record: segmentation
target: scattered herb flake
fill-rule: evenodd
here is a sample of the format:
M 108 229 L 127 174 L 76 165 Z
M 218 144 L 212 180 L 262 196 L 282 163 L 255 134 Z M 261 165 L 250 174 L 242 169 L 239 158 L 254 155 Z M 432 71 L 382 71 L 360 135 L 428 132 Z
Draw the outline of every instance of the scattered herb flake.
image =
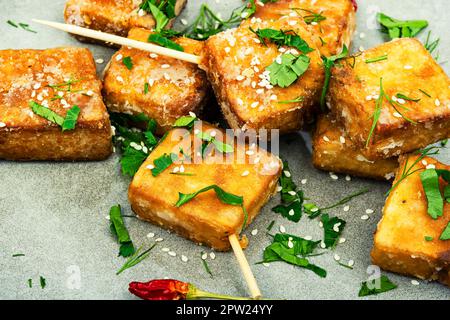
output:
M 22 253 L 16 253 L 18 254 L 13 254 L 12 257 L 22 257 L 26 255 Z
M 418 98 L 412 98 L 405 95 L 401 93 L 397 93 L 396 96 L 397 98 L 402 99 L 407 101 L 418 102 L 422 99 Z
M 272 230 L 272 229 L 275 223 L 274 219 L 272 222 L 271 220 L 271 222 L 266 229 L 268 233 L 269 232 Z
M 360 291 L 359 291 L 358 295 L 359 297 L 363 297 L 371 295 L 374 295 L 392 290 L 397 288 L 397 285 L 390 281 L 388 277 L 383 275 L 380 278 L 373 280 L 370 284 L 369 281 L 365 282 L 362 282 Z
M 111 223 L 110 228 L 112 232 L 117 238 L 120 245 L 119 256 L 128 257 L 132 255 L 136 251 L 130 237 L 127 229 L 125 226 L 122 216 L 121 208 L 120 204 L 115 206 L 111 207 L 109 214 Z
M 166 37 L 160 34 L 154 33 L 155 34 L 150 34 L 148 38 L 148 42 L 154 43 L 167 48 L 183 52 L 184 48 L 180 45 Z
M 367 64 L 373 63 L 381 61 L 388 60 L 388 55 L 383 55 L 381 56 L 369 59 L 366 59 L 365 62 Z
M 204 260 L 202 257 L 205 253 L 203 252 L 201 252 L 201 260 L 205 270 L 211 277 L 212 278 L 214 277 L 212 272 L 205 258 Z
M 142 249 L 142 246 L 137 249 L 133 255 L 129 257 L 127 261 L 124 264 L 116 273 L 116 276 L 120 274 L 124 271 L 135 266 L 147 258 L 148 258 L 150 252 L 157 244 L 155 243 L 148 249 L 141 253 Z
M 28 287 L 31 288 L 32 288 L 33 284 L 32 280 L 30 277 L 27 281 Z
M 7 23 L 12 26 L 16 28 L 18 28 L 18 25 L 14 22 L 10 20 L 8 20 Z
M 256 34 L 263 45 L 267 45 L 266 41 L 269 41 L 277 45 L 278 47 L 283 46 L 287 46 L 295 48 L 301 52 L 305 54 L 309 53 L 315 50 L 308 45 L 308 43 L 295 33 L 291 31 L 287 31 L 272 29 L 259 29 L 255 31 L 253 29 L 249 29 Z
M 382 13 L 377 13 L 377 19 L 382 27 L 382 31 L 388 34 L 391 39 L 401 38 L 408 37 L 414 37 L 421 31 L 428 26 L 428 22 L 425 20 L 406 20 L 404 21 L 392 18 Z
M 430 216 L 435 220 L 443 215 L 444 201 L 441 194 L 440 189 L 439 180 L 439 176 L 438 172 L 434 169 L 427 169 L 421 173 L 420 176 L 423 188 L 427 199 L 428 207 L 427 211 Z
M 299 103 L 304 101 L 304 97 L 300 96 L 294 99 L 290 100 L 288 100 L 278 101 L 279 104 L 286 104 L 295 103 Z
M 46 286 L 46 279 L 42 276 L 41 275 L 39 280 L 41 288 L 44 289 Z
M 425 95 L 430 98 L 431 98 L 431 95 L 427 93 L 427 92 L 422 89 L 419 89 L 419 91 L 420 91 Z
M 428 241 L 429 242 L 434 240 L 435 239 L 431 236 L 426 236 L 424 237 L 425 241 Z
M 288 87 L 294 83 L 299 77 L 305 73 L 309 66 L 310 62 L 310 58 L 303 54 L 298 55 L 294 55 L 290 53 L 286 53 L 281 55 L 281 61 L 275 61 L 265 69 L 270 72 L 270 82 L 272 85 L 276 85 L 282 88 Z
M 122 58 L 122 63 L 125 65 L 128 70 L 132 70 L 133 66 L 132 58 L 129 56 Z
M 74 105 L 67 112 L 62 125 L 62 132 L 75 129 L 76 124 L 81 110 L 78 106 Z
M 155 159 L 153 163 L 154 163 L 154 167 L 151 171 L 153 176 L 156 177 L 169 167 L 169 166 L 173 164 L 174 160 L 173 159 L 177 156 L 174 154 L 163 154 L 163 155 Z
M 446 227 L 443 231 L 439 239 L 444 241 L 446 240 L 450 240 L 450 222 L 449 222 Z

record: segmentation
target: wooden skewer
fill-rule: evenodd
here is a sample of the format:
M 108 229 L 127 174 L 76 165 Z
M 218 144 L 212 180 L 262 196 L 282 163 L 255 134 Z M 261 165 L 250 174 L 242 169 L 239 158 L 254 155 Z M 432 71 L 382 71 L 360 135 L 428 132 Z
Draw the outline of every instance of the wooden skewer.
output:
M 229 236 L 229 240 L 231 245 L 240 267 L 242 273 L 250 291 L 251 295 L 253 299 L 261 299 L 261 293 L 258 286 L 255 278 L 243 251 L 241 247 L 237 236 L 234 234 Z
M 130 47 L 164 56 L 196 64 L 199 64 L 201 59 L 199 56 L 163 47 L 151 43 L 147 43 L 118 36 L 94 30 L 73 25 L 43 20 L 33 19 L 34 22 L 48 26 L 73 34 L 102 41 Z

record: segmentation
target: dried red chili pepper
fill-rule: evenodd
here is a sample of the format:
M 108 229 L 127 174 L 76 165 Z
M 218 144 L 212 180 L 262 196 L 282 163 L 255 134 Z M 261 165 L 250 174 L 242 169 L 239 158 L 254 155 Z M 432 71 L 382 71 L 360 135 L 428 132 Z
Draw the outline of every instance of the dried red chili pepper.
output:
M 140 298 L 146 300 L 191 300 L 203 298 L 233 300 L 249 300 L 249 298 L 228 296 L 226 295 L 215 294 L 200 290 L 191 284 L 171 279 L 165 279 L 163 280 L 152 280 L 148 282 L 131 282 L 129 285 L 129 291 Z
M 356 0 L 351 0 L 354 7 L 354 10 L 357 11 L 358 7 Z

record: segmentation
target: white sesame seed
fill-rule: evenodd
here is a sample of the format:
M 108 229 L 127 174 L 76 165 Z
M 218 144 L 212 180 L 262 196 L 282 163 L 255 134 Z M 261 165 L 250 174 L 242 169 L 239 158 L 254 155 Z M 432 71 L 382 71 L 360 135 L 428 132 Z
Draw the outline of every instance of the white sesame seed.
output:
M 366 96 L 365 100 L 366 98 L 366 101 L 369 101 L 373 99 L 374 98 L 370 95 Z
M 158 57 L 158 55 L 154 53 L 152 53 L 149 55 L 151 56 L 149 57 L 154 59 Z
M 183 165 L 180 165 L 180 170 L 179 168 L 180 173 L 184 173 L 185 171 L 185 169 Z
M 410 65 L 405 65 L 404 68 L 406 70 L 410 70 L 414 68 Z
M 349 260 L 348 262 L 348 266 L 351 267 L 353 267 L 355 263 L 354 260 Z
M 290 209 L 288 213 L 289 216 L 294 216 L 295 215 L 295 211 L 292 209 Z
M 181 255 L 181 260 L 184 262 L 188 262 L 188 260 L 187 256 L 183 255 Z
M 336 255 L 335 253 L 334 258 L 336 261 L 340 261 L 341 258 L 340 257 L 337 253 Z
M 94 61 L 98 64 L 103 64 L 104 63 L 104 59 L 100 58 L 99 58 Z
M 216 256 L 214 252 L 210 252 L 210 254 L 209 255 L 212 260 L 213 260 L 217 257 Z
M 374 213 L 374 210 L 370 209 L 366 209 L 366 212 L 365 210 L 366 214 L 370 214 Z
M 255 102 L 251 104 L 251 108 L 255 108 L 258 107 L 259 103 L 260 102 Z
M 261 264 L 265 267 L 269 267 L 271 265 L 268 263 L 263 263 Z
M 307 179 L 302 179 L 301 181 L 301 185 L 302 183 L 303 185 L 307 183 Z
M 338 180 L 339 178 L 337 175 L 330 173 L 330 178 L 334 180 Z
M 208 254 L 207 253 L 203 253 L 201 257 L 202 260 L 206 260 L 208 256 Z
M 416 286 L 421 284 L 420 283 L 420 282 L 416 280 L 411 280 L 411 284 Z
M 349 205 L 345 205 L 347 206 L 344 206 L 343 210 L 345 211 L 343 212 L 348 212 L 350 210 L 350 206 Z
M 366 35 L 364 34 L 366 33 L 361 32 L 359 35 L 360 39 L 364 39 Z
M 363 215 L 362 217 L 361 215 L 361 220 L 368 220 L 369 218 L 369 216 L 367 215 Z
M 146 13 L 143 9 L 139 9 L 138 12 L 138 16 L 140 16 L 141 17 L 146 15 Z
M 341 244 L 346 242 L 346 238 L 341 237 L 340 239 L 339 237 L 339 243 Z
M 170 248 L 165 247 L 160 250 L 164 252 L 169 252 L 170 250 Z
M 285 233 L 286 231 L 285 227 L 282 225 L 279 226 L 279 230 L 281 233 Z
M 296 192 L 291 190 L 291 191 L 288 192 L 289 195 L 295 196 L 296 194 Z
M 242 75 L 238 75 L 236 78 L 237 81 L 241 81 L 245 79 L 246 78 Z
M 245 177 L 249 175 L 249 171 L 245 170 L 247 171 L 245 171 L 240 175 L 243 177 Z
M 402 118 L 402 115 L 400 113 L 396 112 L 395 113 L 394 111 L 393 116 L 397 118 Z
M 162 69 L 166 69 L 170 68 L 170 65 L 168 64 L 162 64 L 161 67 Z
M 312 240 L 312 236 L 308 236 L 310 235 L 306 236 L 305 235 L 304 239 L 310 241 Z
M 319 221 L 319 227 L 322 228 L 323 228 L 323 222 L 321 221 Z
M 344 144 L 345 144 L 346 140 L 345 137 L 341 136 L 340 135 L 340 139 L 339 137 L 341 143 Z
M 171 251 L 169 251 L 168 254 L 173 257 L 175 257 L 177 254 L 175 252 Z
M 359 51 L 363 52 L 364 50 L 365 52 L 365 48 L 362 46 L 360 46 L 359 49 Z
M 189 22 L 185 19 L 182 19 L 180 20 L 183 25 L 187 25 L 188 23 Z
M 146 166 L 146 168 L 150 170 L 151 170 L 155 168 L 154 165 L 150 165 L 152 164 Z
M 438 108 L 441 104 L 441 103 L 439 99 L 437 99 L 435 100 L 435 104 Z
M 330 140 L 327 136 L 323 136 L 323 140 L 327 142 L 331 141 Z
M 425 160 L 422 160 L 422 164 L 425 166 L 429 165 L 427 164 L 429 163 Z
M 342 223 L 336 223 L 335 225 L 334 223 L 333 230 L 333 231 L 338 232 L 340 231 L 339 228 L 341 224 Z
M 277 95 L 274 94 L 270 96 L 270 100 L 272 100 L 273 101 L 278 99 Z
M 435 165 L 433 164 L 428 164 L 426 167 L 426 169 L 435 169 Z
M 246 151 L 246 154 L 250 156 L 253 155 L 254 155 L 254 151 L 250 150 Z
M 34 90 L 38 90 L 41 86 L 41 83 L 36 83 L 33 87 Z
M 4 122 L 0 122 L 0 128 L 6 127 L 6 124 Z
M 118 54 L 115 59 L 117 60 L 115 61 L 119 61 L 122 60 L 123 56 L 122 54 Z
M 255 236 L 258 234 L 258 229 L 255 229 L 251 231 L 251 233 L 254 237 Z
M 124 81 L 124 80 L 121 76 L 117 76 L 116 79 L 118 81 L 123 83 Z
M 226 53 L 229 53 L 231 49 L 229 47 L 225 47 L 225 49 L 224 49 Z
M 163 238 L 159 238 L 155 239 L 155 242 L 162 242 L 163 240 Z
M 147 238 L 152 238 L 156 235 L 152 232 L 151 232 L 147 234 Z
M 110 220 L 110 216 L 108 215 L 106 216 L 105 217 L 106 220 Z
M 321 241 L 320 246 L 323 250 L 324 249 L 326 248 L 326 244 L 322 241 Z
M 284 172 L 283 170 L 284 175 L 289 178 L 290 176 L 291 178 L 291 173 L 289 171 L 285 170 Z
M 281 186 L 277 186 L 276 190 L 277 192 L 281 192 L 282 191 L 282 187 Z
M 172 172 L 174 173 L 178 173 L 180 170 L 181 169 L 177 166 L 175 167 L 174 168 Z
M 291 20 L 290 22 L 289 20 L 289 25 L 292 26 L 296 25 L 297 23 L 297 21 L 295 20 Z

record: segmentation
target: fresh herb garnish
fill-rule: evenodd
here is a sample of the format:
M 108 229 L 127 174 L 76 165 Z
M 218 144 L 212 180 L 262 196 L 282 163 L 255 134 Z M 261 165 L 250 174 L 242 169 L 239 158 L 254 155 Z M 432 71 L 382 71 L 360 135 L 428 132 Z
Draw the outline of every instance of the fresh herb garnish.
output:
M 158 32 L 165 28 L 171 19 L 176 17 L 175 10 L 176 0 L 166 0 L 162 1 L 158 0 L 143 0 L 139 7 L 140 9 L 152 14 L 156 22 L 155 30 Z
M 39 280 L 41 288 L 42 289 L 44 289 L 46 286 L 46 279 L 42 276 L 40 276 Z
M 128 70 L 132 70 L 133 66 L 132 58 L 129 56 L 122 58 L 122 63 L 125 65 Z
M 26 255 L 22 253 L 16 253 L 18 254 L 13 254 L 12 257 L 22 257 Z
M 208 144 L 212 143 L 220 153 L 232 153 L 234 150 L 232 146 L 216 139 L 216 138 L 205 132 L 201 132 L 196 136 L 199 138 L 204 141 Z
M 421 180 L 422 184 L 427 200 L 428 206 L 427 211 L 430 216 L 435 220 L 443 215 L 444 203 L 444 199 L 448 202 L 450 202 L 450 187 L 449 183 L 444 189 L 444 193 L 442 196 L 440 189 L 440 185 L 439 178 L 441 177 L 448 183 L 450 182 L 450 171 L 446 170 L 438 169 L 425 169 L 420 175 Z
M 383 55 L 378 57 L 367 59 L 365 61 L 366 65 L 367 64 L 378 62 L 381 61 L 388 60 L 388 55 L 386 54 L 387 55 Z
M 326 108 L 326 96 L 328 91 L 331 78 L 331 70 L 337 61 L 347 57 L 348 55 L 348 48 L 344 45 L 342 52 L 340 54 L 329 57 L 327 57 L 323 56 L 322 58 L 325 71 L 325 77 L 324 84 L 321 95 L 320 104 L 323 112 Z
M 299 103 L 304 101 L 304 97 L 300 96 L 294 99 L 290 100 L 288 100 L 278 101 L 279 104 L 286 104 L 295 103 Z
M 320 11 L 320 14 L 310 10 L 299 8 L 291 8 L 291 10 L 293 10 L 300 14 L 299 11 L 302 11 L 309 14 L 302 16 L 305 23 L 309 25 L 312 24 L 318 24 L 323 21 L 327 19 L 325 16 L 324 17 Z
M 195 193 L 186 194 L 179 192 L 179 198 L 175 206 L 180 207 L 187 203 L 193 199 L 200 194 L 213 190 L 215 191 L 216 195 L 221 202 L 229 205 L 238 206 L 242 208 L 244 214 L 244 218 L 242 228 L 243 230 L 247 224 L 248 214 L 245 208 L 244 201 L 243 197 L 229 193 L 225 191 L 217 185 L 211 185 L 194 192 Z
M 192 128 L 197 118 L 193 116 L 184 116 L 177 119 L 174 124 L 173 127 L 178 128 L 184 127 L 190 129 Z
M 267 45 L 266 41 L 269 41 L 277 45 L 278 47 L 285 46 L 293 47 L 305 54 L 315 51 L 308 45 L 309 44 L 293 31 L 286 31 L 267 28 L 268 29 L 259 29 L 255 31 L 253 29 L 249 29 L 256 34 L 263 45 Z
M 203 255 L 206 253 L 202 252 L 201 253 L 201 259 L 203 266 L 205 270 L 211 277 L 212 278 L 214 277 L 212 272 L 206 260 L 207 259 L 203 259 Z
M 271 222 L 266 229 L 268 233 L 269 232 L 272 230 L 272 229 L 275 223 L 274 219 L 272 222 L 271 220 Z
M 18 28 L 18 25 L 14 22 L 10 20 L 7 20 L 7 23 L 12 26 L 16 28 Z
M 264 251 L 262 263 L 267 263 L 281 261 L 303 268 L 310 270 L 324 279 L 328 273 L 324 269 L 312 263 L 306 258 L 311 255 L 317 247 L 320 241 L 314 241 L 308 240 L 289 234 L 276 234 L 273 239 L 273 243 L 268 246 Z
M 449 222 L 446 227 L 443 231 L 439 239 L 444 241 L 446 240 L 450 240 L 450 222 Z
M 152 170 L 151 168 L 152 174 L 155 178 L 156 177 L 169 167 L 171 165 L 174 163 L 174 159 L 176 159 L 176 155 L 172 153 L 170 154 L 164 154 L 154 160 L 154 167 Z
M 392 18 L 382 13 L 377 13 L 377 19 L 382 27 L 382 31 L 388 34 L 391 39 L 410 37 L 414 37 L 422 30 L 428 26 L 428 22 L 425 20 L 406 20 L 404 21 Z
M 302 75 L 306 72 L 309 66 L 310 62 L 310 58 L 303 54 L 298 55 L 294 55 L 290 53 L 282 54 L 280 59 L 278 59 L 265 69 L 270 72 L 270 82 L 272 85 L 276 85 L 283 88 L 289 87 L 291 85 Z
M 22 29 L 29 32 L 36 33 L 37 33 L 36 31 L 31 29 L 29 25 L 25 23 L 17 23 L 13 21 L 9 20 L 6 22 L 13 27 L 18 28 L 20 27 Z
M 429 31 L 426 40 L 425 47 L 430 53 L 431 54 L 435 51 L 438 46 L 440 42 L 440 38 L 437 39 L 433 41 L 431 41 L 431 31 Z
M 418 102 L 422 99 L 418 98 L 412 98 L 405 95 L 401 93 L 397 93 L 396 96 L 396 98 L 402 99 L 406 101 Z
M 148 94 L 149 90 L 149 84 L 147 81 L 144 85 L 144 90 L 143 91 L 145 95 Z
M 419 91 L 420 91 L 425 95 L 430 98 L 431 98 L 431 95 L 427 93 L 427 92 L 422 89 L 419 89 Z
M 29 104 L 33 112 L 37 115 L 43 118 L 60 126 L 63 132 L 68 130 L 72 130 L 75 128 L 76 124 L 80 111 L 79 106 L 74 106 L 68 110 L 65 118 L 48 108 L 45 107 L 33 101 L 30 101 Z
M 142 247 L 142 246 L 137 249 L 132 256 L 130 256 L 126 262 L 124 264 L 116 273 L 116 275 L 118 275 L 124 271 L 135 266 L 144 260 L 149 257 L 150 252 L 157 244 L 155 243 L 148 249 L 141 253 Z
M 31 278 L 27 280 L 28 287 L 31 288 L 32 288 L 33 284 L 32 279 Z
M 156 34 L 150 34 L 148 38 L 148 42 L 154 43 L 167 48 L 179 51 L 184 51 L 184 48 L 180 45 L 166 37 L 161 34 L 154 33 Z
M 124 224 L 122 216 L 121 208 L 120 204 L 115 206 L 111 207 L 109 214 L 111 224 L 110 225 L 111 232 L 116 236 L 120 245 L 119 256 L 128 257 L 132 255 L 136 251 L 130 237 L 127 229 Z
M 425 241 L 429 242 L 432 241 L 433 241 L 434 238 L 431 236 L 426 236 L 424 237 Z
M 446 147 L 447 143 L 448 145 L 449 140 L 447 139 L 443 140 L 440 142 L 440 144 L 442 147 Z
M 345 221 L 337 217 L 332 217 L 330 218 L 328 214 L 323 214 L 321 217 L 321 222 L 323 223 L 324 235 L 324 243 L 326 248 L 334 248 L 337 244 L 340 237 L 345 227 L 346 223 Z
M 397 285 L 390 281 L 388 277 L 383 275 L 380 278 L 373 280 L 369 285 L 369 281 L 365 282 L 362 282 L 360 292 L 359 290 L 358 296 L 361 297 L 372 295 L 374 295 L 392 290 L 397 288 Z

